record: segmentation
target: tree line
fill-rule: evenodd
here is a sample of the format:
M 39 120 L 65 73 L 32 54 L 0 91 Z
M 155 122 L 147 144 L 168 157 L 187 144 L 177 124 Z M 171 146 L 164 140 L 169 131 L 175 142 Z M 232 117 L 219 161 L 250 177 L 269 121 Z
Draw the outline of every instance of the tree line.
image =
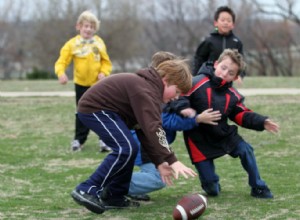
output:
M 104 39 L 111 59 L 113 63 L 113 72 L 124 72 L 133 71 L 149 65 L 152 54 L 160 50 L 169 51 L 192 60 L 197 47 L 204 37 L 209 35 L 213 28 L 213 16 L 216 9 L 222 5 L 229 5 L 236 13 L 236 20 L 234 32 L 242 41 L 244 45 L 245 58 L 248 64 L 247 75 L 270 76 L 299 76 L 300 40 L 300 18 L 296 0 L 279 0 L 271 5 L 263 4 L 263 1 L 253 0 L 190 0 L 186 1 L 176 0 L 86 0 L 13 0 L 0 3 L 0 79 L 23 78 L 25 74 L 33 69 L 37 69 L 54 74 L 53 66 L 59 55 L 59 51 L 65 42 L 76 34 L 75 25 L 78 15 L 85 10 L 91 10 L 101 21 L 100 31 L 96 33 Z

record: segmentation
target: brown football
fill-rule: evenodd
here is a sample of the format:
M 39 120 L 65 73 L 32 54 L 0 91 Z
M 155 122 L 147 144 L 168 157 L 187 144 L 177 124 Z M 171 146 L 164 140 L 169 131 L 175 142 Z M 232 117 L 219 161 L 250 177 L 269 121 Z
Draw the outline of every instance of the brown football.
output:
M 197 194 L 192 194 L 183 196 L 177 203 L 176 206 L 173 211 L 173 219 L 176 220 L 189 220 L 196 219 L 202 215 L 206 209 L 207 207 L 207 199 L 205 196 L 195 193 Z

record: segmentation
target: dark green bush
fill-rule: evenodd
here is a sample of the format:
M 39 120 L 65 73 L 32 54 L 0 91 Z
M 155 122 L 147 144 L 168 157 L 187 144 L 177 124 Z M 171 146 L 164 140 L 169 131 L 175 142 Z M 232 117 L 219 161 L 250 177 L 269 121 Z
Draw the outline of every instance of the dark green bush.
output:
M 54 74 L 45 70 L 41 70 L 35 67 L 34 67 L 32 71 L 33 72 L 30 72 L 26 73 L 26 79 L 32 80 L 47 79 L 54 79 L 56 78 Z

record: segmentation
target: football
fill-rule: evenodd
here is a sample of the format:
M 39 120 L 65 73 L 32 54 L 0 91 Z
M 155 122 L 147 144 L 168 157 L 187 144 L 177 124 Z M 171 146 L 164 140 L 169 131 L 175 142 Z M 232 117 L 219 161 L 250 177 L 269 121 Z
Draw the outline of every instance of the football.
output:
M 199 217 L 203 214 L 207 207 L 207 198 L 204 196 L 200 194 L 195 193 L 195 194 L 186 195 L 184 196 L 177 202 L 176 206 L 173 211 L 173 219 L 176 220 L 189 220 L 196 219 Z

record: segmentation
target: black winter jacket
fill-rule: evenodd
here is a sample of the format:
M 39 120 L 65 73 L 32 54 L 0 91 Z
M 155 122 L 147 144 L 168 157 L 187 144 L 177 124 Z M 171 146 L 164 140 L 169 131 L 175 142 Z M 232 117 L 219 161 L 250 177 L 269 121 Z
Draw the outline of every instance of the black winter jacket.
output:
M 228 48 L 232 49 L 236 49 L 240 52 L 239 53 L 243 54 L 243 45 L 242 43 L 237 36 L 236 37 L 232 31 L 227 35 L 222 35 L 217 32 L 219 31 L 215 31 L 210 34 L 210 36 L 205 38 L 205 40 L 201 42 L 197 49 L 194 57 L 194 61 L 193 74 L 194 76 L 198 75 L 198 72 L 200 68 L 204 62 L 211 61 L 213 62 L 217 60 L 223 51 L 223 50 Z M 243 72 L 240 76 L 244 77 L 245 73 Z
M 200 75 L 193 77 L 193 87 L 184 97 L 189 100 L 190 106 L 200 113 L 209 108 L 212 108 L 221 112 L 222 116 L 217 125 L 212 125 L 201 123 L 192 130 L 184 131 L 184 137 L 186 145 L 193 163 L 222 156 L 231 152 L 243 139 L 238 133 L 238 129 L 236 125 L 228 125 L 228 119 L 243 127 L 259 131 L 264 130 L 264 121 L 268 118 L 250 110 L 243 104 L 244 98 L 236 89 L 232 87 L 232 83 L 228 83 L 220 78 L 215 76 L 213 67 L 209 65 L 202 69 L 203 71 Z M 178 110 L 187 106 L 178 105 Z

